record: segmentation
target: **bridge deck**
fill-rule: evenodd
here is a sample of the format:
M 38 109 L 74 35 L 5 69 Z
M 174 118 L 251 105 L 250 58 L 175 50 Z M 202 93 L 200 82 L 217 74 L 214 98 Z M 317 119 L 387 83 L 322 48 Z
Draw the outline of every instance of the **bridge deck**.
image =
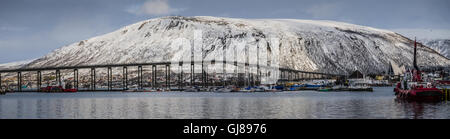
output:
M 17 84 L 15 86 L 17 92 L 29 92 L 40 91 L 36 88 L 41 88 L 42 84 L 42 71 L 48 71 L 55 70 L 55 79 L 50 81 L 54 84 L 62 85 L 61 70 L 73 70 L 73 80 L 69 81 L 73 88 L 82 89 L 79 85 L 79 79 L 78 69 L 90 69 L 89 88 L 79 91 L 117 91 L 117 89 L 113 89 L 113 75 L 111 67 L 123 67 L 122 82 L 123 90 L 128 90 L 130 84 L 136 83 L 139 89 L 144 89 L 143 73 L 142 66 L 152 66 L 151 85 L 153 87 L 160 86 L 158 87 L 170 88 L 174 86 L 181 88 L 186 85 L 196 85 L 205 86 L 224 85 L 232 83 L 237 85 L 239 84 L 243 86 L 253 85 L 257 85 L 261 83 L 261 69 L 270 70 L 277 70 L 279 74 L 274 74 L 280 76 L 275 79 L 278 82 L 309 80 L 318 79 L 323 79 L 340 76 L 345 76 L 345 75 L 325 73 L 303 71 L 280 67 L 262 66 L 258 64 L 253 64 L 236 62 L 218 61 L 194 61 L 188 62 L 182 61 L 184 62 L 165 62 L 143 63 L 115 64 L 93 65 L 70 66 L 52 67 L 30 68 L 8 69 L 0 70 L 0 87 L 2 87 L 2 73 L 9 73 L 13 72 L 17 73 Z M 194 65 L 208 65 L 215 64 L 217 63 L 228 64 L 239 67 L 245 67 L 245 73 L 240 73 L 237 75 L 242 77 L 238 77 L 226 78 L 219 80 L 223 83 L 209 82 L 211 76 L 215 76 L 212 78 L 216 78 L 216 74 L 206 73 L 204 68 L 201 73 L 195 73 L 194 69 Z M 32 72 L 36 71 L 36 81 L 30 81 L 33 82 L 37 82 L 37 87 L 32 90 L 28 88 L 21 89 L 24 84 L 22 72 Z M 108 70 L 107 75 L 107 89 L 101 89 L 97 87 L 96 69 L 100 68 L 105 68 Z M 190 74 L 190 77 L 186 79 L 183 74 L 175 73 L 175 76 L 171 76 L 172 72 L 169 72 L 172 66 L 181 66 L 186 63 L 191 67 L 190 73 L 183 73 L 186 74 Z M 128 67 L 137 67 L 137 78 L 131 78 L 138 81 L 132 82 L 133 80 L 128 79 Z M 164 65 L 165 69 L 163 77 L 157 78 L 158 72 L 156 65 Z M 250 73 L 249 67 L 257 68 L 257 75 L 254 72 Z M 201 74 L 201 82 L 194 81 L 195 79 L 199 79 L 198 74 Z M 176 77 L 178 81 L 173 82 L 173 78 L 170 77 Z M 185 83 L 187 79 L 191 83 Z M 232 74 L 238 72 L 236 71 L 228 74 Z M 11 88 L 9 83 L 7 87 Z M 244 74 L 243 78 L 240 74 Z M 103 81 L 103 86 L 106 85 Z

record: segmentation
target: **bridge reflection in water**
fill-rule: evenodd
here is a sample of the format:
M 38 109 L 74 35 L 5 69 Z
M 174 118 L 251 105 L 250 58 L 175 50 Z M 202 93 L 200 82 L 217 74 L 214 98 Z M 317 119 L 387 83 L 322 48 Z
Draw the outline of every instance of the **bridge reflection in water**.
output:
M 149 88 L 163 88 L 176 90 L 189 86 L 201 86 L 205 87 L 212 86 L 224 86 L 228 85 L 243 86 L 255 86 L 263 84 L 274 84 L 278 82 L 300 81 L 318 79 L 331 79 L 346 75 L 303 71 L 280 67 L 262 66 L 258 64 L 254 64 L 235 62 L 217 61 L 213 61 L 181 62 L 167 62 L 145 63 L 119 64 L 95 65 L 54 67 L 32 68 L 10 69 L 0 70 L 0 86 L 4 88 L 12 88 L 17 92 L 33 92 L 40 91 L 44 80 L 47 86 L 54 85 L 63 86 L 63 84 L 68 85 L 81 91 L 122 91 L 133 87 L 138 89 Z M 89 76 L 79 76 L 80 70 L 89 70 Z M 96 71 L 106 70 L 106 76 L 99 76 Z M 218 64 L 222 64 L 223 68 L 218 70 L 214 66 Z M 113 74 L 113 69 L 119 70 L 118 74 Z M 67 79 L 61 76 L 62 71 Z M 138 70 L 129 72 L 133 68 Z M 43 74 L 43 72 L 51 72 L 47 74 Z M 202 66 L 197 69 L 196 66 Z

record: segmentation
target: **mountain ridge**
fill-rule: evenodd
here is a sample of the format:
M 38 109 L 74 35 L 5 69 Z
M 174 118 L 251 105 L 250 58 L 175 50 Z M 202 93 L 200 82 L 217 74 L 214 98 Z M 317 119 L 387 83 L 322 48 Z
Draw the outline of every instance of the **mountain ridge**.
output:
M 180 38 L 187 38 L 189 44 L 197 40 L 192 37 L 196 30 L 201 30 L 203 59 L 220 59 L 220 57 L 230 57 L 229 52 L 230 48 L 242 50 L 246 49 L 250 51 L 258 47 L 270 49 L 279 49 L 279 66 L 298 70 L 331 73 L 350 73 L 355 70 L 359 70 L 366 74 L 373 73 L 382 73 L 389 69 L 391 61 L 399 65 L 412 66 L 412 55 L 413 41 L 397 33 L 391 31 L 339 22 L 322 20 L 274 19 L 249 19 L 210 17 L 206 16 L 190 17 L 171 16 L 141 21 L 121 28 L 115 31 L 71 44 L 55 50 L 45 56 L 31 62 L 22 68 L 62 66 L 93 65 L 97 64 L 140 63 L 168 61 L 176 62 L 188 49 L 180 45 L 174 47 L 173 40 Z M 423 46 L 419 48 L 419 65 L 428 66 L 450 66 L 450 60 L 431 48 Z M 241 49 L 232 42 L 246 41 L 250 44 Z M 280 38 L 278 47 L 270 40 L 273 38 Z M 242 60 L 246 58 L 240 55 L 233 59 Z

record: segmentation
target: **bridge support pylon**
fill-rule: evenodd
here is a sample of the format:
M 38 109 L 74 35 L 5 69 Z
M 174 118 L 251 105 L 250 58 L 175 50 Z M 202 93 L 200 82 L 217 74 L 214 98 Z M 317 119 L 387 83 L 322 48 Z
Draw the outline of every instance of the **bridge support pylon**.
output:
M 143 89 L 143 74 L 142 76 L 143 71 L 142 73 L 143 69 L 142 66 L 138 66 L 138 87 L 139 89 Z
M 18 92 L 21 92 L 22 90 L 22 73 L 20 72 L 18 72 L 17 77 L 17 86 Z
M 165 68 L 166 81 L 166 85 L 165 85 L 167 89 L 170 89 L 170 65 L 166 65 Z
M 95 68 L 91 68 L 91 90 L 94 91 L 96 90 L 96 72 Z
M 37 90 L 38 92 L 41 91 L 42 81 L 42 76 L 41 71 L 37 71 Z
M 156 65 L 152 65 L 152 85 L 153 89 L 156 89 L 157 87 L 157 74 L 156 69 L 157 71 L 156 67 L 157 69 Z
M 78 73 L 78 69 L 74 69 L 74 78 L 73 87 L 76 89 L 80 88 L 79 87 L 79 78 L 78 80 L 79 76 Z
M 179 88 L 180 89 L 182 89 L 184 87 L 183 84 L 184 83 L 183 78 L 183 68 L 182 67 L 183 63 L 181 60 L 179 63 L 179 69 L 180 73 L 178 82 Z
M 108 90 L 111 91 L 112 89 L 112 68 L 110 67 L 108 67 L 107 76 L 108 76 L 107 78 L 108 82 L 107 80 Z
M 126 66 L 124 66 L 123 69 L 123 79 L 122 77 L 123 83 L 123 90 L 127 90 L 128 88 L 128 71 Z

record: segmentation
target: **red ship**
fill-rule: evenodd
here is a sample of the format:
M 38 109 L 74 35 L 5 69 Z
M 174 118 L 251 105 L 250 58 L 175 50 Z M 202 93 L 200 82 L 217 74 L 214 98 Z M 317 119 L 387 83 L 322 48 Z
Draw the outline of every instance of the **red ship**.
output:
M 436 84 L 433 82 L 428 81 L 428 82 L 423 80 L 421 76 L 421 72 L 418 67 L 416 61 L 417 47 L 417 43 L 415 40 L 414 47 L 414 59 L 413 63 L 414 69 L 405 73 L 403 79 L 399 82 L 394 90 L 395 94 L 397 98 L 410 100 L 423 101 L 438 101 L 442 100 L 443 94 L 443 92 L 437 88 L 436 89 Z

